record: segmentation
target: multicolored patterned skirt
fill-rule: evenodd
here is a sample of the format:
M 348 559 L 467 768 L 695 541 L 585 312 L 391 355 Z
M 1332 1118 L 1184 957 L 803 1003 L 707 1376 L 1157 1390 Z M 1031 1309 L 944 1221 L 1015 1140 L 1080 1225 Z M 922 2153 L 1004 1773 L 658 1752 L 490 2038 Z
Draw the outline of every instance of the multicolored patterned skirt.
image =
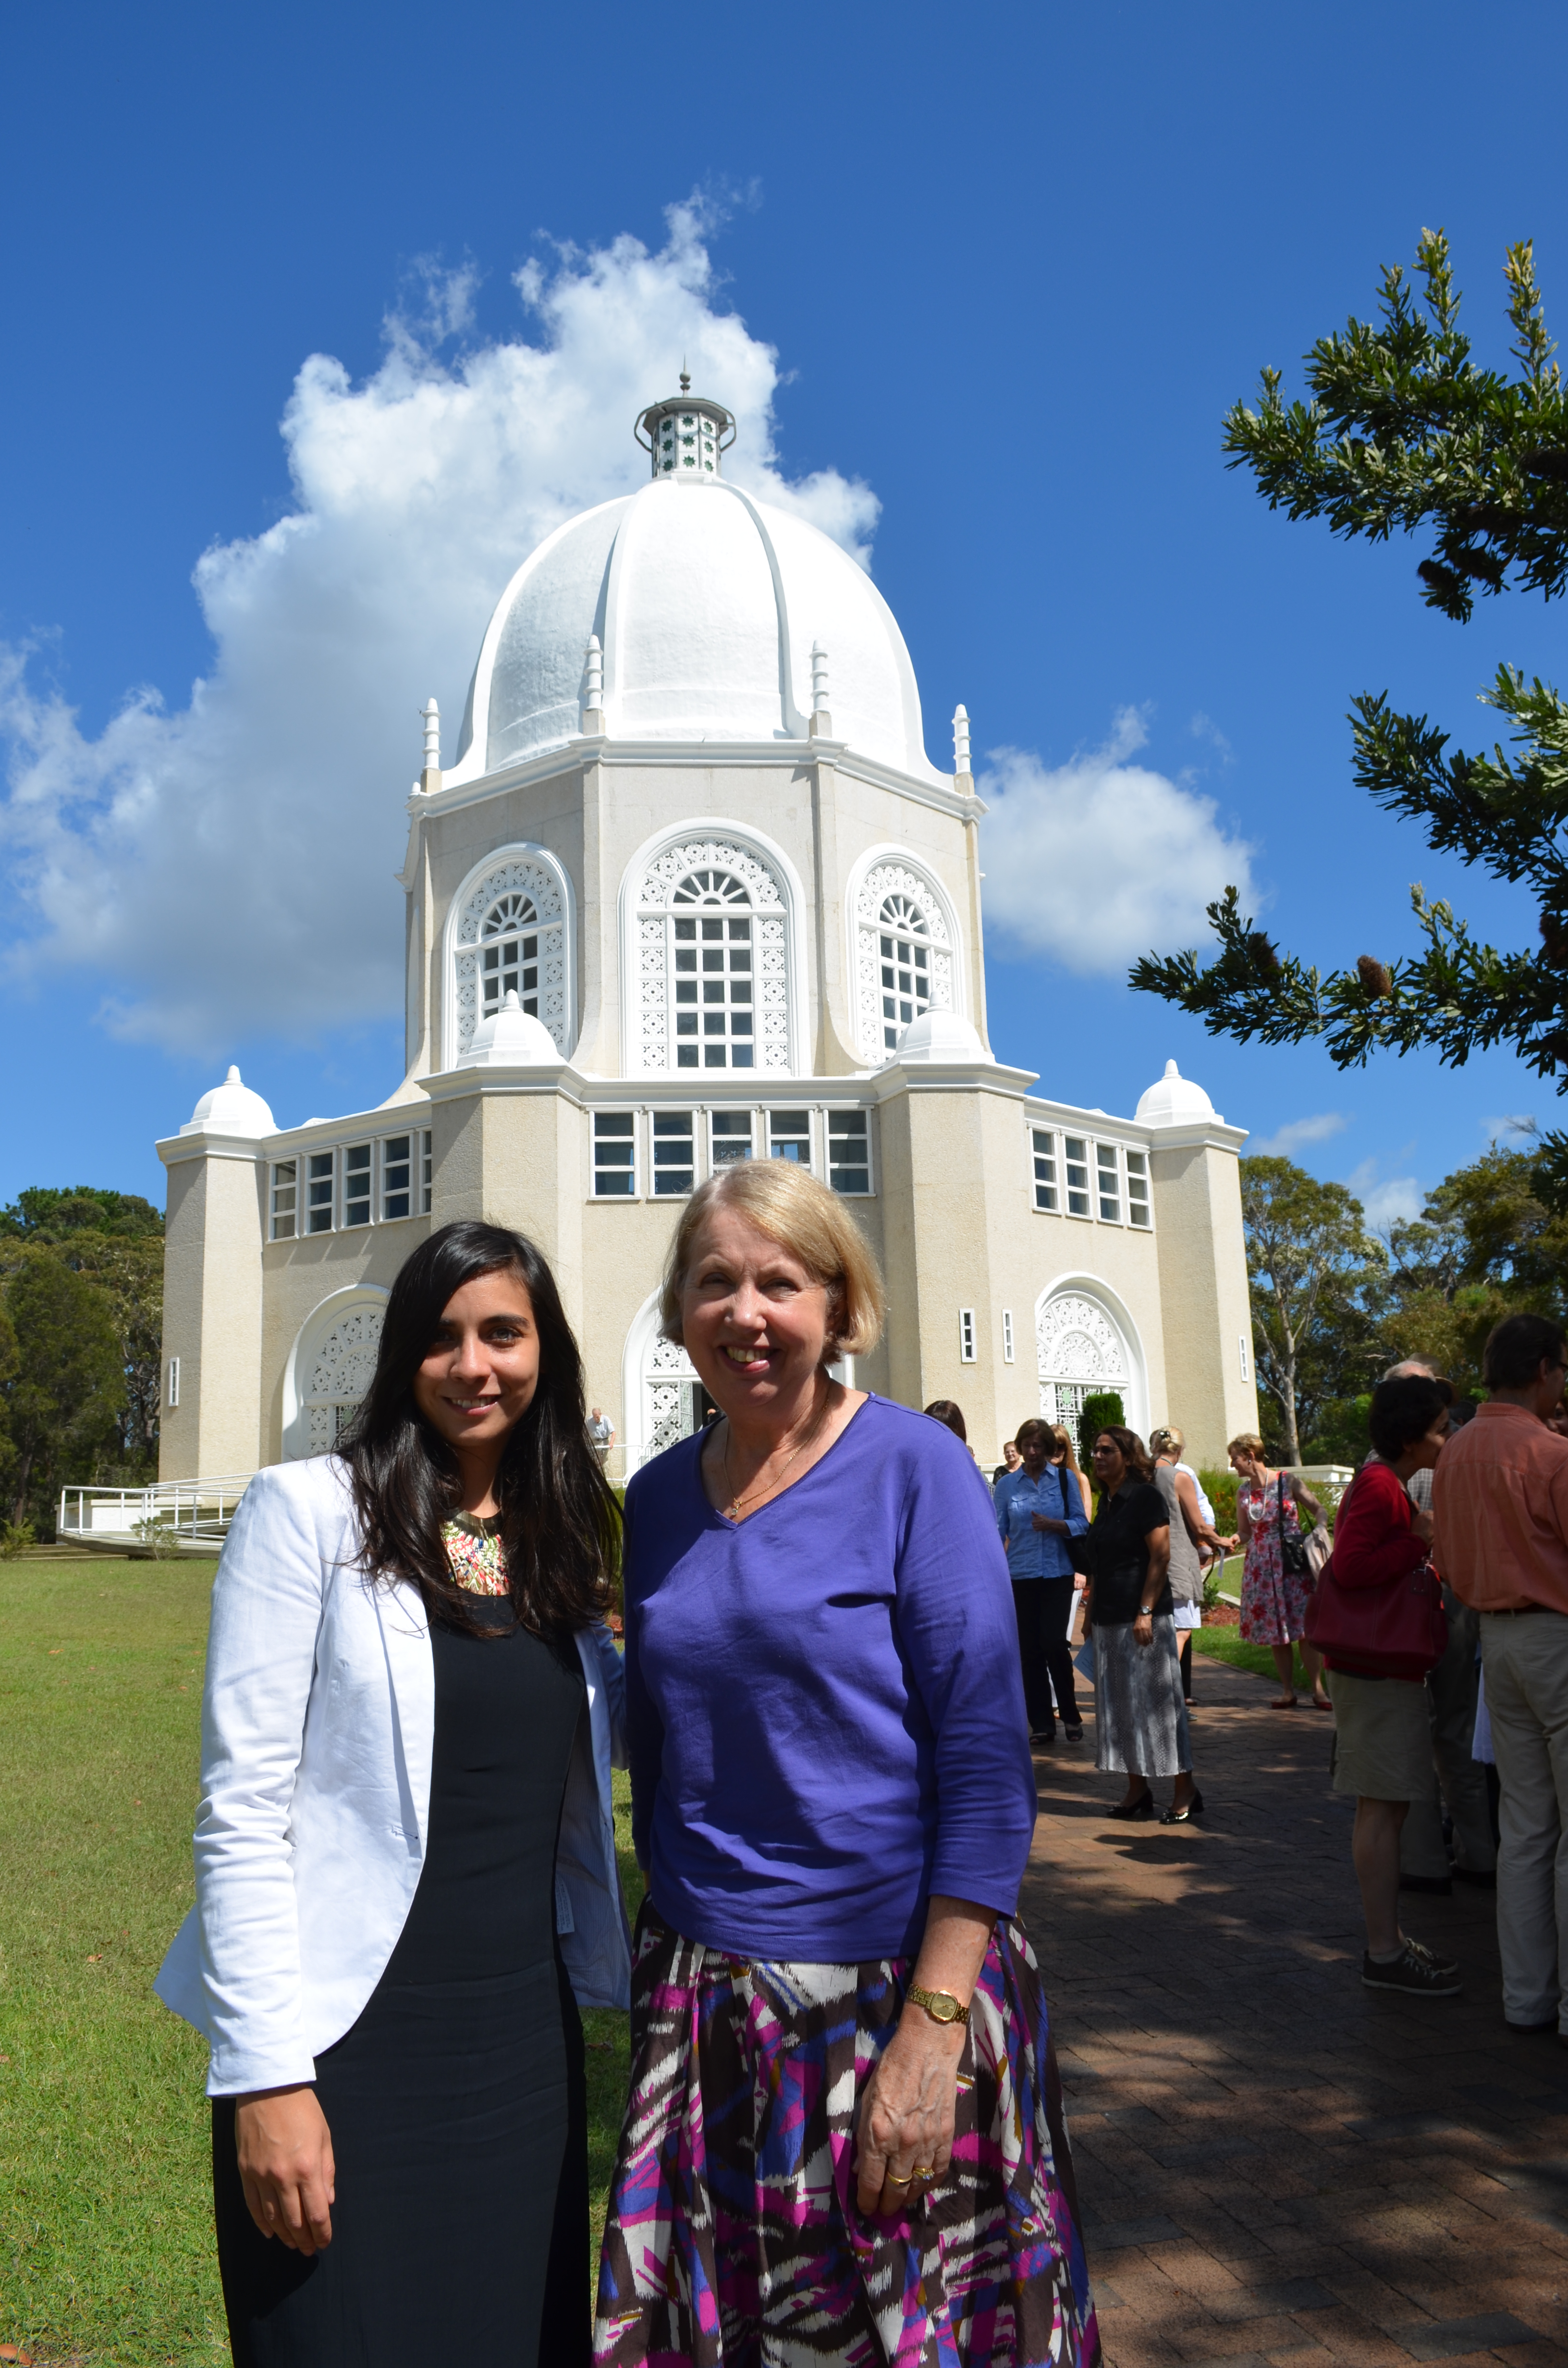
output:
M 949 2176 L 905 2215 L 863 2215 L 855 2202 L 854 2125 L 858 2098 L 897 2025 L 913 1961 L 903 1958 L 852 1965 L 744 1962 L 682 1938 L 645 1906 L 636 1937 L 632 1992 L 632 2082 L 600 2263 L 595 2368 L 1096 2368 L 1099 2345 L 1077 2214 L 1061 2092 L 1037 1963 L 1017 1922 L 997 1925 L 972 1999 Z

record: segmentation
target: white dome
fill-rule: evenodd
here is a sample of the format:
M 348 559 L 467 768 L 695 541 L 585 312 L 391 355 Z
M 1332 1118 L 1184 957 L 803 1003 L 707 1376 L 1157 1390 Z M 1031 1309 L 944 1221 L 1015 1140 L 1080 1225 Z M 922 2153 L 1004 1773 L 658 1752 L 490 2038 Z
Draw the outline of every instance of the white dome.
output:
M 1139 1122 L 1154 1127 L 1182 1124 L 1218 1118 L 1209 1096 L 1200 1086 L 1181 1076 L 1175 1059 L 1166 1062 L 1164 1076 L 1144 1091 L 1138 1103 L 1134 1116 Z
M 555 1042 L 540 1019 L 522 1009 L 517 991 L 508 989 L 499 1010 L 475 1027 L 468 1049 L 459 1059 L 459 1067 L 476 1065 L 517 1066 L 560 1062 L 562 1056 Z
M 251 1137 L 269 1135 L 278 1131 L 269 1107 L 262 1097 L 244 1086 L 238 1066 L 230 1065 L 224 1082 L 207 1092 L 198 1101 L 190 1120 L 180 1130 L 181 1135 L 199 1132 Z
M 900 1061 L 930 1062 L 985 1062 L 989 1057 L 972 1023 L 950 1011 L 928 1010 L 905 1026 L 899 1037 L 893 1059 Z
M 467 780 L 540 754 L 582 731 L 588 640 L 597 634 L 602 648 L 605 727 L 613 738 L 750 742 L 804 739 L 812 703 L 813 643 L 825 652 L 833 735 L 868 757 L 926 781 L 943 780 L 925 757 L 918 687 L 898 623 L 868 575 L 822 531 L 717 479 L 699 484 L 657 482 L 577 516 L 544 541 L 513 577 L 490 621 L 472 686 L 456 762 L 444 780 Z

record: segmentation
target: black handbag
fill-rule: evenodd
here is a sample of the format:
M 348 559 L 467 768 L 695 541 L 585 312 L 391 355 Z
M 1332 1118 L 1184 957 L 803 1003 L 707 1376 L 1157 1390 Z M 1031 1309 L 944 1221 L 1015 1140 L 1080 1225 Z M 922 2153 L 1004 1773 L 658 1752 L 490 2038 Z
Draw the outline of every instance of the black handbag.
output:
M 1278 1517 L 1281 1560 L 1283 1570 L 1294 1576 L 1311 1577 L 1311 1567 L 1306 1540 L 1298 1533 L 1291 1533 L 1287 1531 L 1284 1516 L 1285 1510 L 1284 1474 L 1282 1471 L 1278 1476 Z

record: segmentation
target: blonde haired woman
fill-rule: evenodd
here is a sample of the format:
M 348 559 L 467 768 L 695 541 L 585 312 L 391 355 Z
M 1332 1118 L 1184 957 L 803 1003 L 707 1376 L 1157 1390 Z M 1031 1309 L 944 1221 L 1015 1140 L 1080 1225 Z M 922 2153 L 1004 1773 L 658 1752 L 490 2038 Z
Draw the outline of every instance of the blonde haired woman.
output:
M 990 2368 L 1041 2360 L 1090 2368 L 1099 2353 L 1038 1968 L 1015 1911 L 1037 1813 L 1007 1577 L 986 1487 L 961 1443 L 938 1423 L 835 1379 L 831 1367 L 875 1347 L 883 1310 L 877 1266 L 843 1202 L 793 1163 L 727 1167 L 692 1195 L 672 1244 L 662 1308 L 666 1337 L 682 1343 L 723 1418 L 643 1467 L 629 1489 L 624 1582 L 634 1842 L 650 1884 L 634 1945 L 632 2082 L 601 2261 L 596 2356 L 602 2368 L 669 2361 L 936 2359 Z
M 1293 1679 L 1292 1645 L 1299 1644 L 1314 1708 L 1326 1711 L 1333 1707 L 1323 1682 L 1321 1657 L 1304 1639 L 1305 1614 L 1313 1582 L 1310 1570 L 1291 1568 L 1291 1548 L 1304 1541 L 1299 1509 L 1304 1507 L 1314 1525 L 1324 1519 L 1321 1505 L 1297 1475 L 1267 1465 L 1263 1440 L 1256 1434 L 1241 1434 L 1230 1442 L 1227 1452 L 1239 1482 L 1236 1497 L 1239 1541 L 1244 1554 L 1240 1627 L 1241 1639 L 1270 1646 L 1282 1690 L 1269 1706 L 1285 1711 L 1298 1706 Z

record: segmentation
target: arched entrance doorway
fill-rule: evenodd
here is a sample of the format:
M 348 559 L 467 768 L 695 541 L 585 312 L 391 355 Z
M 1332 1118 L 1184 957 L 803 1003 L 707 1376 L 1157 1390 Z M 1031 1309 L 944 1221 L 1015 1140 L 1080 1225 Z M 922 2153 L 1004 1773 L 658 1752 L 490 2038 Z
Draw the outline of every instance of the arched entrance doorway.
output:
M 1061 1422 L 1075 1433 L 1078 1416 L 1088 1395 L 1112 1390 L 1121 1396 L 1128 1423 L 1141 1429 L 1146 1420 L 1143 1358 L 1130 1322 L 1092 1287 L 1077 1282 L 1052 1287 L 1039 1302 L 1035 1319 L 1040 1412 L 1049 1421 Z
M 362 1284 L 333 1293 L 311 1313 L 298 1333 L 284 1375 L 283 1453 L 290 1460 L 330 1452 L 368 1390 L 374 1372 L 388 1293 L 381 1288 Z
M 623 1402 L 626 1420 L 625 1467 L 628 1477 L 653 1456 L 703 1427 L 713 1410 L 712 1403 L 683 1348 L 662 1338 L 658 1329 L 658 1296 L 655 1292 L 643 1305 L 630 1329 L 623 1362 Z

